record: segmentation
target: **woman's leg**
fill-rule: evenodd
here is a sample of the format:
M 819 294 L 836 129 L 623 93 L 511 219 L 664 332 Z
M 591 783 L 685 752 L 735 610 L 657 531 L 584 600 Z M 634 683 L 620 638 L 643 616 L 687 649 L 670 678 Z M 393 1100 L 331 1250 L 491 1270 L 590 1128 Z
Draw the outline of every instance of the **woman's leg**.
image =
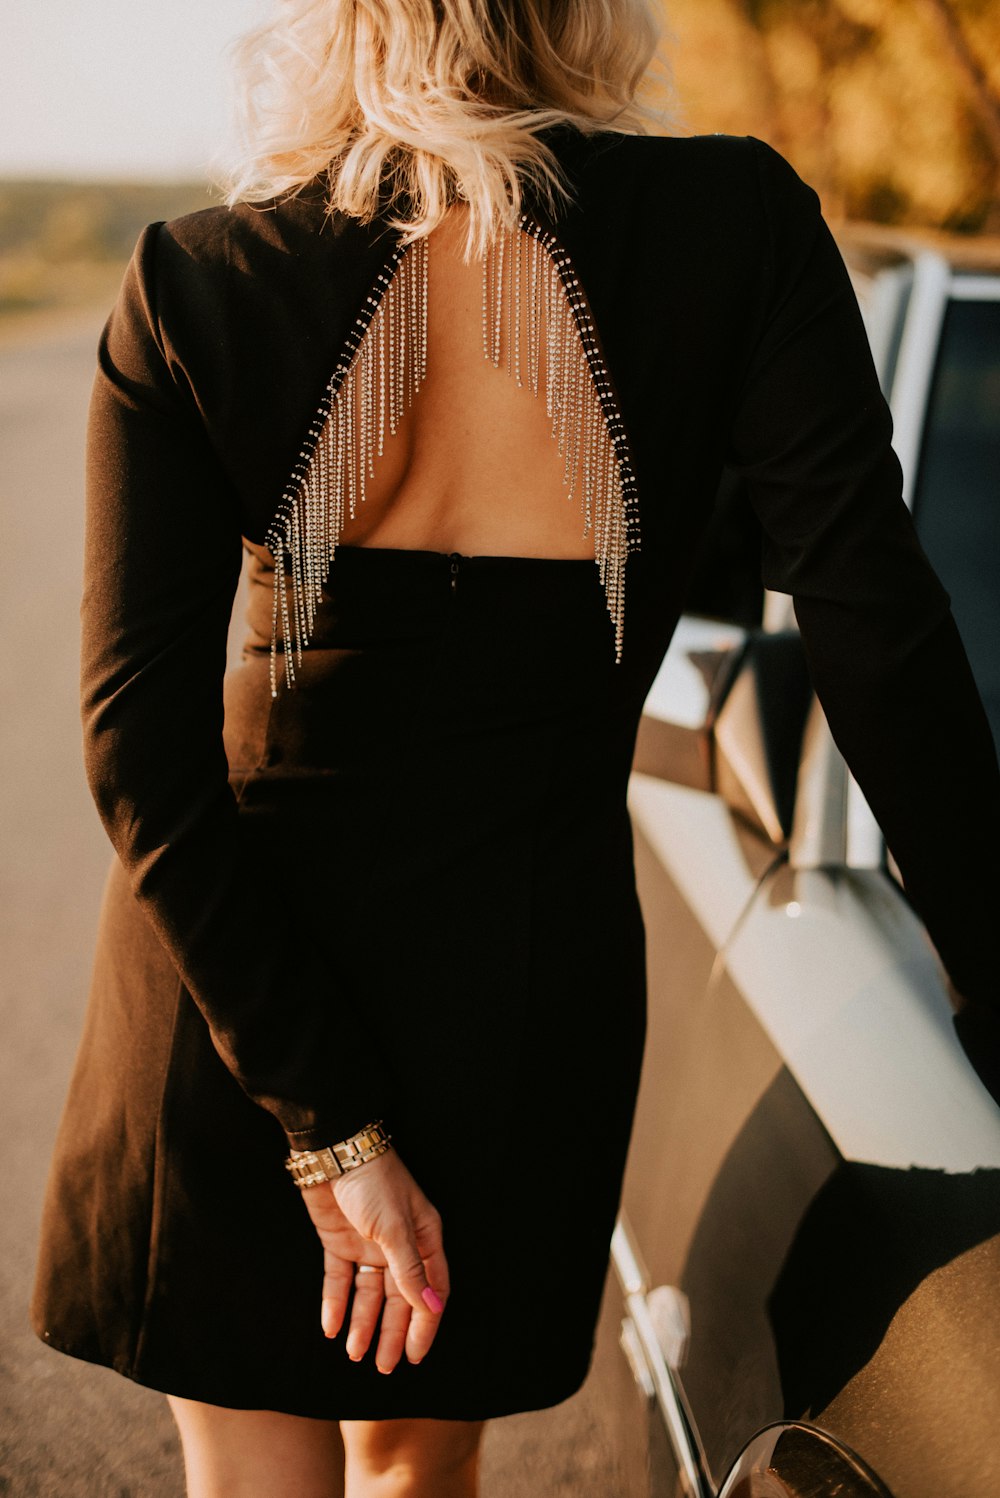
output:
M 167 1395 L 181 1437 L 184 1454 L 188 1498 L 344 1498 L 344 1445 L 337 1421 L 318 1420 L 270 1411 L 246 1411 L 230 1409 Z
M 394 1419 L 378 1421 L 342 1421 L 341 1426 L 347 1457 L 346 1498 L 476 1498 L 478 1491 L 478 1462 L 480 1441 L 486 1422 L 425 1419 Z

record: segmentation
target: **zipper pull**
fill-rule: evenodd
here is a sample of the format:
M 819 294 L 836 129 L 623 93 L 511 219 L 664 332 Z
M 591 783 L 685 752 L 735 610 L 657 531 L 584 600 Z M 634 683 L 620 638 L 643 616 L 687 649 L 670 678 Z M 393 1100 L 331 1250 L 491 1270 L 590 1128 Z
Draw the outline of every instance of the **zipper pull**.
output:
M 461 554 L 457 552 L 449 553 L 450 561 L 450 584 L 452 593 L 456 593 Z

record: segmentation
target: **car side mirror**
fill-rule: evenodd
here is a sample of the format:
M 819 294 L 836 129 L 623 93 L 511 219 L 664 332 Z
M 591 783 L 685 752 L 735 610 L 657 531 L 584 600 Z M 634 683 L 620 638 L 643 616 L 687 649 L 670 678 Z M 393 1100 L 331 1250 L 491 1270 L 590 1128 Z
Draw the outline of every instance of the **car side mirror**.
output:
M 744 629 L 685 616 L 679 623 L 665 660 L 648 696 L 637 734 L 633 770 L 720 796 L 727 805 L 776 844 L 790 835 L 803 733 L 812 690 L 798 629 Z

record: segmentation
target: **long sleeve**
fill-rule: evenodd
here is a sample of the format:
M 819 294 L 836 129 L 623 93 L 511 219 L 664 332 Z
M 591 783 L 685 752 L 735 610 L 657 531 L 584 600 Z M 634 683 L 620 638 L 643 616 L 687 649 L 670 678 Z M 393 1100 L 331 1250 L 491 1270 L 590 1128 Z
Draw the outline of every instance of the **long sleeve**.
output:
M 763 527 L 762 574 L 766 586 L 791 595 L 811 677 L 834 739 L 865 794 L 899 868 L 905 892 L 921 917 L 954 986 L 969 1000 L 1000 1012 L 995 925 L 1000 912 L 1000 772 L 988 722 L 944 588 L 921 546 L 902 494 L 902 473 L 892 443 L 892 418 L 880 389 L 856 295 L 815 193 L 774 149 L 754 140 L 766 221 L 770 224 L 770 297 L 731 422 L 729 459 L 747 475 L 752 503 Z
M 206 434 L 189 388 L 173 374 L 156 314 L 156 249 L 160 224 L 151 224 L 141 234 L 113 311 L 102 333 L 88 424 L 81 676 L 85 763 L 90 791 L 134 893 L 210 1027 L 215 1048 L 248 1096 L 275 1116 L 296 1148 L 334 1142 L 381 1115 L 391 1122 L 392 1085 L 379 1060 L 377 1033 L 367 1020 L 360 1034 L 344 1041 L 348 1002 L 337 981 L 336 933 L 308 918 L 307 893 L 296 884 L 295 863 L 277 831 L 239 813 L 222 736 L 227 632 L 243 556 L 237 499 Z

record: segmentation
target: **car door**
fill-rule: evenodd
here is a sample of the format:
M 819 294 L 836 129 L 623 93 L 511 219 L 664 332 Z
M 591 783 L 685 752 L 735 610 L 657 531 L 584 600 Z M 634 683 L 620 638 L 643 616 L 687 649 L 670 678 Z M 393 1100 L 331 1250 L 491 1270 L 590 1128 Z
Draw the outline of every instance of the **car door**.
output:
M 649 993 L 647 1046 L 614 1252 L 621 1282 L 629 1297 L 622 1330 L 626 1354 L 652 1389 L 651 1401 L 668 1432 L 672 1459 L 649 1469 L 650 1492 L 714 1493 L 748 1437 L 783 1413 L 780 1372 L 763 1308 L 766 1291 L 806 1205 L 837 1164 L 826 1134 L 788 1075 L 783 1056 L 729 971 L 727 957 L 757 899 L 786 863 L 796 775 L 811 694 L 796 632 L 785 627 L 739 627 L 719 621 L 683 619 L 648 701 L 630 788 L 639 890 L 646 920 Z M 772 1170 L 777 1148 L 785 1150 L 787 1169 Z M 720 1400 L 720 1388 L 740 1392 Z

